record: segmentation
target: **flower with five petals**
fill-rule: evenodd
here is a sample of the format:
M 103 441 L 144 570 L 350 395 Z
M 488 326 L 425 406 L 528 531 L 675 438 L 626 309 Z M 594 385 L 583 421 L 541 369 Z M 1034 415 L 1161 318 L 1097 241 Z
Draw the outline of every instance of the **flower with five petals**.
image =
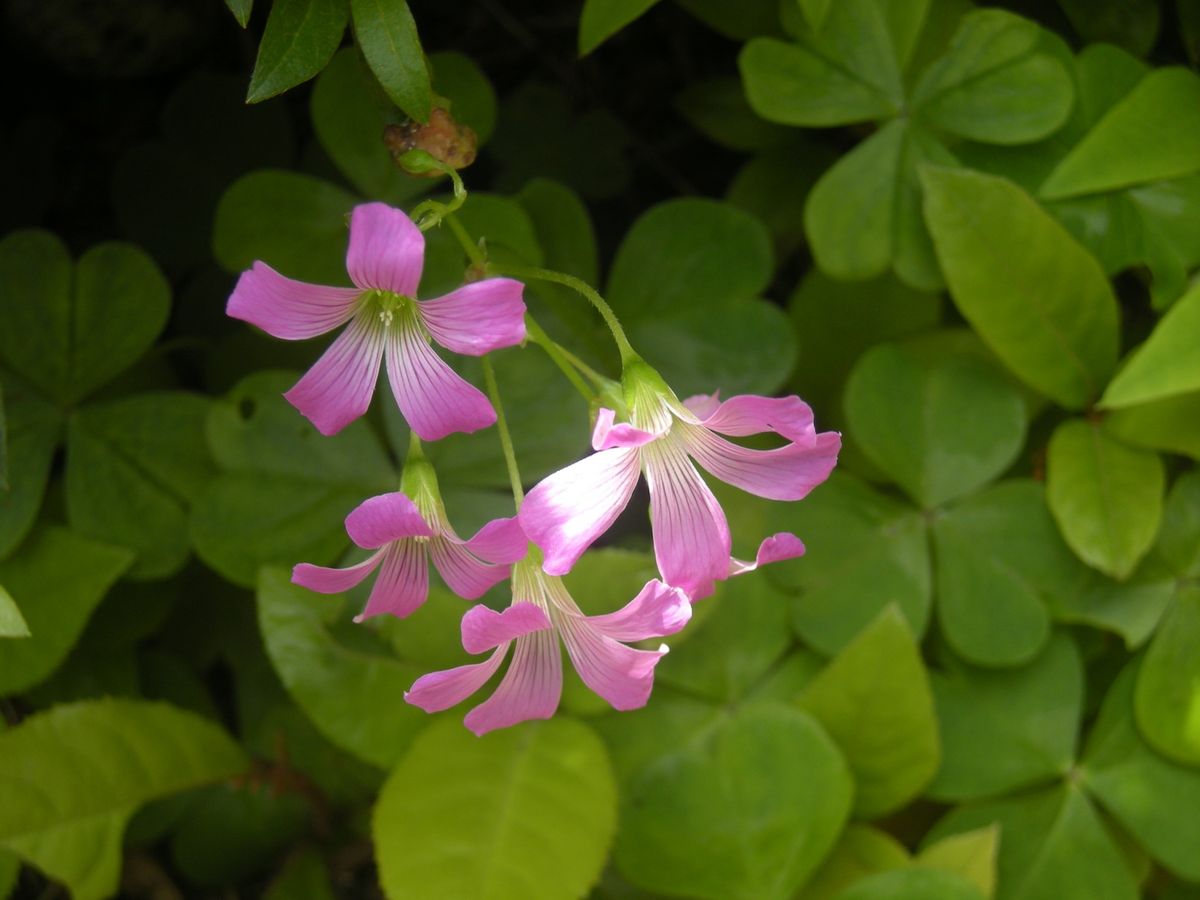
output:
M 753 563 L 732 559 L 730 534 L 723 510 L 695 467 L 693 460 L 712 476 L 758 496 L 779 500 L 800 500 L 830 475 L 840 449 L 840 434 L 815 431 L 811 409 L 795 395 L 779 399 L 743 394 L 721 402 L 717 396 L 696 396 L 682 404 L 654 370 L 639 360 L 627 365 L 623 379 L 631 423 L 614 424 L 614 410 L 600 409 L 593 435 L 594 454 L 545 478 L 527 496 L 519 517 L 526 534 L 545 554 L 545 572 L 563 575 L 625 508 L 642 472 L 649 487 L 654 550 L 660 573 L 667 584 L 684 589 L 694 601 L 711 593 L 716 581 L 752 570 L 761 564 L 798 556 L 805 551 L 800 539 L 789 533 L 779 533 L 764 540 Z M 750 449 L 727 440 L 725 436 L 742 437 L 772 432 L 787 441 L 783 446 L 768 450 Z
M 227 315 L 250 322 L 278 339 L 295 340 L 311 338 L 348 325 L 285 397 L 324 434 L 333 434 L 368 410 L 383 359 L 396 403 L 412 430 L 424 440 L 434 441 L 450 433 L 475 431 L 495 423 L 495 412 L 485 395 L 454 372 L 430 347 L 431 340 L 454 352 L 475 356 L 521 343 L 525 338 L 523 284 L 508 278 L 491 278 L 469 283 L 437 299 L 415 299 L 424 263 L 424 236 L 404 212 L 381 203 L 366 203 L 353 208 L 346 264 L 353 287 L 334 287 L 310 284 L 287 278 L 260 261 L 241 275 L 227 304 Z
M 501 613 L 480 604 L 467 612 L 462 621 L 462 645 L 471 654 L 493 651 L 487 660 L 421 676 L 405 695 L 406 701 L 431 713 L 447 709 L 479 690 L 502 664 L 515 643 L 512 661 L 492 696 L 466 714 L 465 725 L 478 735 L 527 720 L 551 718 L 558 707 L 562 686 L 561 636 L 575 669 L 586 685 L 620 711 L 645 706 L 652 688 L 654 668 L 668 649 L 664 644 L 651 651 L 626 646 L 628 642 L 677 633 L 690 619 L 691 607 L 685 592 L 652 579 L 624 608 L 606 615 L 584 616 L 559 577 L 546 575 L 532 555 L 514 564 L 512 577 L 513 603 Z
M 450 589 L 466 599 L 476 599 L 493 586 L 510 575 L 510 564 L 524 556 L 529 545 L 515 517 L 492 520 L 469 540 L 460 539 L 448 523 L 440 501 L 421 491 L 414 491 L 423 508 L 400 491 L 369 498 L 353 510 L 345 520 L 347 534 L 360 548 L 376 550 L 365 561 L 347 568 L 331 568 L 302 563 L 294 567 L 292 581 L 319 593 L 332 594 L 352 589 L 378 568 L 379 573 L 363 612 L 354 618 L 356 622 L 384 613 L 406 618 L 424 603 L 429 593 L 427 556 Z

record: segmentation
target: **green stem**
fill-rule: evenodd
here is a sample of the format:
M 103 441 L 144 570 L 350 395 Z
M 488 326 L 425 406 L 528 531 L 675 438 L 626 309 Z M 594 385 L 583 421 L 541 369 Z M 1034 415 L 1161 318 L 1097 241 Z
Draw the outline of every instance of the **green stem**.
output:
M 529 339 L 543 349 L 549 357 L 589 404 L 595 397 L 595 393 L 583 379 L 568 359 L 568 353 L 551 339 L 531 315 L 526 314 L 526 328 Z
M 472 264 L 482 267 L 486 261 L 479 245 L 473 242 L 465 227 L 451 214 L 446 220 Z
M 619 351 L 623 363 L 633 362 L 640 358 L 629 342 L 617 318 L 609 305 L 597 291 L 581 279 L 567 274 L 534 267 L 504 266 L 503 273 L 518 278 L 546 281 L 559 284 L 569 288 L 582 295 L 597 309 L 611 333 Z
M 584 362 L 576 355 L 555 341 L 555 348 L 577 369 L 590 379 L 597 388 L 603 387 L 611 381 L 598 373 Z
M 427 231 L 438 225 L 444 219 L 462 207 L 468 195 L 463 182 L 457 171 L 448 166 L 438 166 L 438 170 L 442 171 L 451 178 L 453 187 L 453 195 L 449 204 L 431 199 L 422 202 L 413 209 L 410 217 L 418 226 L 421 231 Z
M 510 433 L 501 401 L 492 363 L 489 357 L 483 356 L 481 360 L 488 395 L 495 410 L 497 418 L 497 427 L 508 473 L 515 506 L 519 513 L 524 496 Z

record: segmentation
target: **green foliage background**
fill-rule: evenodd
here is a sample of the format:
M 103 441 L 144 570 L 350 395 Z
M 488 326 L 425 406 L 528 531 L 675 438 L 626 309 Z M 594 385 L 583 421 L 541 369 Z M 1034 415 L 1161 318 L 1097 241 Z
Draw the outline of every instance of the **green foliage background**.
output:
M 4 44 L 9 89 L 0 174 L 0 896 L 39 897 L 56 881 L 77 898 L 156 897 L 828 900 L 1103 900 L 1200 898 L 1200 285 L 1200 15 L 1187 0 L 1067 0 L 975 6 L 965 0 L 592 0 L 551 10 L 531 0 L 433 5 L 375 0 L 227 0 L 227 7 L 161 3 L 9 5 Z M 801 504 L 770 504 L 715 484 L 744 557 L 765 533 L 796 531 L 808 555 L 724 584 L 672 643 L 647 709 L 618 714 L 570 678 L 559 717 L 475 739 L 452 711 L 430 718 L 402 701 L 419 674 L 464 662 L 456 626 L 464 604 L 440 586 L 411 621 L 351 625 L 363 597 L 323 598 L 288 583 L 293 562 L 335 563 L 348 552 L 341 518 L 365 496 L 394 488 L 407 433 L 387 402 L 334 438 L 321 438 L 279 395 L 323 347 L 278 343 L 222 316 L 234 275 L 259 258 L 294 278 L 344 284 L 345 213 L 366 198 L 408 207 L 447 186 L 398 172 L 379 137 L 384 127 L 444 102 L 480 136 L 461 222 L 495 260 L 558 269 L 601 287 L 640 350 L 680 393 L 799 392 L 846 444 L 837 473 Z M 494 357 L 523 472 L 530 483 L 585 453 L 589 411 L 532 344 Z M 459 531 L 509 511 L 500 445 L 489 431 L 429 447 Z M 566 579 L 585 610 L 613 610 L 653 575 L 643 504 Z M 615 376 L 617 360 L 586 304 L 557 285 L 530 284 L 526 296 L 540 323 L 593 366 Z M 423 295 L 456 287 L 468 262 L 446 229 L 430 233 Z

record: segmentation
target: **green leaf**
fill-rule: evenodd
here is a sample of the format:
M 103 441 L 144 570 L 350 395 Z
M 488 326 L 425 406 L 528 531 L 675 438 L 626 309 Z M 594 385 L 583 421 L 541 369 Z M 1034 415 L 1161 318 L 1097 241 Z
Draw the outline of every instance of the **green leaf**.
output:
M 8 434 L 7 419 L 4 405 L 3 382 L 0 382 L 0 497 L 6 495 L 11 487 L 8 476 Z
M 856 636 L 807 687 L 799 704 L 819 721 L 841 749 L 855 778 L 854 815 L 863 819 L 876 819 L 901 807 L 921 793 L 936 774 L 941 757 L 938 730 L 928 678 L 917 645 L 899 608 L 893 603 Z
M 917 115 L 935 127 L 972 140 L 1001 144 L 1021 144 L 1047 136 L 1067 122 L 1073 100 L 1072 80 L 1063 65 L 1051 55 L 1036 52 L 1040 30 L 1033 22 L 995 8 L 970 13 L 964 16 L 945 56 L 928 70 L 914 91 L 912 103 Z
M 959 310 L 1001 360 L 1021 379 L 1067 408 L 1081 408 L 1097 396 L 1116 362 L 1118 331 L 1117 305 L 1110 286 L 1098 263 L 1020 188 L 1005 180 L 972 171 L 923 168 L 921 177 L 925 190 L 925 214 L 941 266 Z
M 1200 805 L 1200 772 L 1165 760 L 1144 743 L 1134 726 L 1134 694 L 1141 693 L 1146 674 L 1144 666 L 1138 674 L 1136 661 L 1125 669 L 1109 691 L 1091 735 L 1080 769 L 1082 783 L 1118 821 L 1131 832 L 1153 857 L 1178 876 L 1193 881 L 1200 881 L 1200 860 L 1194 851 L 1200 840 L 1200 822 L 1194 812 Z M 1192 681 L 1191 710 L 1196 709 L 1197 683 Z M 1194 603 L 1200 602 L 1200 592 L 1193 588 L 1189 600 Z
M 810 269 L 788 300 L 788 307 L 794 326 L 798 344 L 798 362 L 790 384 L 816 411 L 818 420 L 825 428 L 841 419 L 841 393 L 854 363 L 864 351 L 878 343 L 901 339 L 933 329 L 941 319 L 942 301 L 938 294 L 915 291 L 889 276 L 869 282 L 842 282 L 831 279 L 815 267 Z
M 861 356 L 846 386 L 846 415 L 856 440 L 869 457 L 927 510 L 978 489 L 1010 466 L 1024 443 L 1025 419 L 1022 398 L 1010 382 L 986 362 L 970 357 L 932 354 L 896 345 L 879 345 Z
M 2 371 L 7 418 L 8 488 L 0 491 L 0 559 L 20 544 L 36 519 L 43 500 L 56 448 L 62 433 L 62 413 L 33 390 Z
M 0 585 L 0 638 L 13 638 L 30 637 L 30 632 L 28 626 L 15 602 L 1 583 Z
M 522 475 L 529 482 L 539 479 L 586 453 L 588 436 L 585 404 L 539 348 L 527 347 L 491 355 Z M 427 451 L 445 485 L 463 488 L 503 488 L 509 485 L 502 449 L 494 433 L 489 430 L 470 435 L 458 434 L 447 436 Z M 464 362 L 459 371 L 472 383 L 484 384 L 480 365 L 473 360 Z
M 774 303 L 752 298 L 733 306 L 689 309 L 678 314 L 635 320 L 628 327 L 629 335 L 637 347 L 646 349 L 645 356 L 681 396 L 719 391 L 728 396 L 745 393 L 768 395 L 775 393 L 792 370 L 796 356 L 794 337 L 786 316 Z
M 86 252 L 73 268 L 65 246 L 47 231 L 15 231 L 0 242 L 0 360 L 60 404 L 75 403 L 127 368 L 141 356 L 165 325 L 170 305 L 170 288 L 155 263 L 136 246 L 114 242 L 96 245 Z
M 1143 57 L 1153 48 L 1159 30 L 1160 10 L 1156 0 L 1058 0 L 1058 4 L 1066 14 L 1072 25 L 1087 43 L 1106 42 L 1118 44 Z
M 586 56 L 607 39 L 644 14 L 658 2 L 658 0 L 585 0 L 580 18 L 578 38 L 578 53 L 580 57 Z
M 847 887 L 875 873 L 904 867 L 909 864 L 908 851 L 887 832 L 852 822 L 843 832 L 837 843 L 816 872 L 796 896 L 796 900 L 836 900 Z
M 416 25 L 406 0 L 350 0 L 355 36 L 369 66 L 391 99 L 411 118 L 424 123 L 429 119 L 432 103 L 432 88 Z
M 975 885 L 962 876 L 954 873 L 929 869 L 912 868 L 895 870 L 879 873 L 857 882 L 839 896 L 839 900 L 984 900 L 984 896 Z
M 577 194 L 568 187 L 550 179 L 535 178 L 526 183 L 516 197 L 532 228 L 534 240 L 543 252 L 543 265 L 555 271 L 571 274 L 590 284 L 598 283 L 599 264 L 595 233 L 587 208 Z M 577 346 L 575 351 L 589 358 L 606 349 L 607 337 L 601 333 L 598 317 L 579 294 L 564 286 L 548 282 L 531 282 L 526 285 L 525 301 L 539 322 L 554 338 Z
M 935 539 L 938 619 L 943 632 L 952 648 L 968 661 L 985 666 L 1010 666 L 1028 663 L 1042 648 L 1050 632 L 1047 602 L 1077 593 L 1080 585 L 1088 580 L 1088 573 L 1064 543 L 1048 511 L 1042 486 L 1034 481 L 1016 480 L 1003 482 L 970 499 L 935 520 L 932 531 Z
M 322 733 L 337 746 L 370 763 L 386 769 L 393 765 L 428 721 L 426 713 L 404 702 L 403 693 L 426 671 L 419 666 L 403 662 L 382 653 L 371 653 L 338 644 L 326 626 L 341 607 L 330 599 L 290 583 L 288 570 L 264 568 L 258 577 L 258 622 L 271 663 L 291 696 Z
M 805 233 L 820 268 L 838 280 L 870 278 L 893 266 L 904 282 L 925 290 L 940 288 L 941 278 L 921 213 L 917 169 L 923 162 L 954 166 L 957 162 L 935 137 L 899 119 L 888 124 L 848 153 L 823 174 L 810 194 L 804 210 Z
M 98 900 L 116 893 L 121 864 L 121 838 L 130 816 L 147 801 L 241 774 L 249 764 L 241 750 L 221 729 L 198 717 L 159 703 L 108 699 L 61 706 L 31 717 L 0 736 L 0 756 L 8 762 L 0 776 L 6 801 L 0 808 L 0 844 L 68 886 L 75 900 Z
M 898 180 L 907 127 L 904 122 L 896 121 L 888 124 L 844 156 L 820 178 L 810 194 L 804 210 L 805 230 L 816 261 L 822 270 L 837 279 L 861 279 L 881 274 L 889 267 L 894 251 L 895 212 L 894 187 Z
M 757 219 L 727 204 L 705 199 L 687 198 L 660 203 L 639 217 L 624 237 L 610 271 L 606 296 L 619 316 L 633 320 L 700 307 L 728 306 L 757 296 L 767 287 L 774 269 L 769 235 Z
M 1200 169 L 1200 78 L 1187 69 L 1173 67 L 1154 70 L 1112 108 L 1058 165 L 1039 189 L 1040 196 L 1050 199 L 1070 197 L 1187 175 Z M 1160 140 L 1162 134 L 1170 134 L 1170 140 Z
M 315 848 L 302 847 L 289 857 L 263 894 L 263 900 L 336 900 L 329 869 L 321 855 Z
M 1141 733 L 1154 748 L 1166 756 L 1185 765 L 1200 766 L 1200 659 L 1196 652 L 1200 639 L 1200 589 L 1193 585 L 1180 586 L 1147 652 L 1137 680 L 1136 699 L 1137 720 Z
M 1200 461 L 1200 391 L 1114 411 L 1105 418 L 1105 430 L 1131 446 L 1184 454 Z
M 1062 423 L 1053 434 L 1047 452 L 1047 501 L 1066 541 L 1085 563 L 1120 580 L 1128 577 L 1154 541 L 1162 516 L 1165 475 L 1162 459 L 1153 453 L 1129 448 L 1108 436 L 1100 426 L 1080 419 Z
M 811 29 L 815 32 L 819 32 L 829 11 L 832 0 L 798 0 L 798 5 L 806 18 Z
M 530 178 L 546 177 L 561 181 L 589 200 L 613 198 L 626 189 L 631 173 L 628 157 L 631 138 L 627 126 L 609 110 L 597 107 L 576 111 L 574 100 L 560 87 L 529 81 L 505 97 L 498 120 L 499 126 L 491 144 L 491 154 L 500 166 L 493 186 L 497 190 L 512 193 L 519 191 Z M 530 134 L 540 135 L 537 141 L 528 140 Z
M 672 639 L 673 650 L 682 640 L 683 646 L 666 657 L 656 669 L 656 681 L 686 690 L 690 695 L 704 697 L 716 703 L 731 703 L 740 699 L 773 668 L 788 650 L 792 642 L 789 626 L 789 599 L 763 577 L 734 578 L 719 585 L 712 602 L 716 608 L 700 610 L 703 621 L 694 622 L 677 638 Z
M 926 838 L 930 841 L 995 823 L 1003 835 L 998 859 L 997 900 L 1023 900 L 1029 898 L 1052 900 L 1136 900 L 1139 894 L 1131 871 L 1097 811 L 1077 785 L 1067 784 L 1042 791 L 957 808 L 940 821 Z
M 793 149 L 795 134 L 793 130 L 764 120 L 750 106 L 740 81 L 732 76 L 691 81 L 675 99 L 675 107 L 691 124 L 711 141 L 734 150 L 749 152 L 768 148 Z
M 348 214 L 357 201 L 353 195 L 322 180 L 298 173 L 272 170 L 261 170 L 244 175 L 224 192 L 217 208 L 213 237 L 213 249 L 217 260 L 226 271 L 236 273 L 246 269 L 256 260 L 262 260 L 289 277 L 311 282 L 341 285 L 348 284 L 344 260 L 346 251 Z
M 996 862 L 1001 836 L 999 828 L 994 825 L 946 837 L 923 848 L 913 862 L 917 867 L 957 873 L 973 883 L 986 898 L 994 897 L 996 886 Z
M 1156 548 L 1166 561 L 1175 576 L 1181 579 L 1191 579 L 1200 576 L 1200 473 L 1194 470 L 1184 474 L 1177 479 L 1168 495 Z
M 677 4 L 716 33 L 736 41 L 744 41 L 754 37 L 769 34 L 778 35 L 783 33 L 780 21 L 779 4 L 771 0 L 747 0 L 735 7 L 722 0 L 674 0 Z
M 247 880 L 265 869 L 306 830 L 311 813 L 310 801 L 298 791 L 275 788 L 271 784 L 214 785 L 195 797 L 183 817 L 173 826 L 170 845 L 171 862 L 191 883 L 213 887 Z
M 1195 285 L 1169 309 L 1147 340 L 1132 353 L 1127 362 L 1110 384 L 1100 401 L 1105 408 L 1126 407 L 1200 390 L 1200 354 L 1195 352 L 1195 336 L 1200 333 L 1200 285 Z
M 341 519 L 366 497 L 394 488 L 397 478 L 380 444 L 365 421 L 354 422 L 334 437 L 321 437 L 280 394 L 296 380 L 294 374 L 261 371 L 245 379 L 211 408 L 206 430 L 213 458 L 224 473 L 210 481 L 193 506 L 190 527 L 193 544 L 199 556 L 229 580 L 251 587 L 262 564 L 329 563 L 348 545 Z
M 213 473 L 204 439 L 204 423 L 211 404 L 206 397 L 182 392 L 161 392 L 144 394 L 101 406 L 90 406 L 74 414 L 69 421 L 66 478 L 66 500 L 69 523 L 79 533 L 128 547 L 138 555 L 128 574 L 132 578 L 153 579 L 171 575 L 185 564 L 189 549 L 187 509 Z
M 1079 654 L 1069 636 L 1055 635 L 1040 655 L 1024 668 L 988 671 L 959 664 L 947 673 L 933 672 L 932 683 L 942 738 L 943 764 L 928 794 L 939 801 L 957 801 L 992 796 L 1035 785 L 1067 773 L 1074 759 L 1077 730 L 1082 711 L 1083 693 L 1083 669 Z
M 256 103 L 279 94 L 312 78 L 327 64 L 341 42 L 349 16 L 347 0 L 273 0 L 257 56 L 246 99 L 248 103 Z
M 373 813 L 372 831 L 382 884 L 386 897 L 468 897 L 486 900 L 520 897 L 532 900 L 564 900 L 584 896 L 599 877 L 616 827 L 616 790 L 606 750 L 591 728 L 572 720 L 560 719 L 544 723 L 529 723 L 476 738 L 456 721 L 439 721 L 422 733 L 385 783 Z M 447 803 L 447 786 L 452 786 L 455 802 Z
M 353 47 L 340 49 L 316 79 L 310 99 L 310 115 L 314 132 L 321 146 L 353 187 L 367 197 L 397 204 L 402 203 L 428 190 L 436 181 L 409 175 L 396 166 L 382 138 L 384 128 L 396 120 L 395 113 L 390 103 L 380 92 L 361 56 Z M 236 253 L 236 243 L 229 246 Z
M 21 861 L 18 857 L 6 851 L 0 850 L 0 897 L 10 898 L 15 889 L 21 868 Z
M 1152 551 L 1125 581 L 1118 582 L 1080 564 L 1088 575 L 1076 589 L 1046 595 L 1056 622 L 1084 624 L 1114 632 L 1123 638 L 1127 649 L 1132 650 L 1142 645 L 1155 630 L 1175 591 L 1175 579 L 1168 567 Z
M 829 127 L 888 117 L 896 113 L 895 102 L 876 86 L 865 83 L 805 46 L 768 37 L 753 38 L 745 45 L 739 57 L 739 65 L 747 96 L 754 111 L 766 120 L 787 125 L 811 127 Z
M 756 216 L 766 225 L 774 237 L 776 254 L 781 260 L 790 257 L 805 241 L 803 218 L 795 213 L 801 209 L 820 174 L 836 161 L 837 156 L 830 148 L 814 141 L 805 140 L 760 152 L 743 165 L 730 183 L 725 196 L 728 202 Z
M 253 0 L 225 0 L 226 6 L 233 15 L 240 26 L 245 29 L 248 25 L 253 5 Z
M 642 888 L 717 900 L 790 898 L 813 872 L 834 844 L 851 806 L 852 778 L 834 744 L 811 718 L 799 711 L 770 703 L 738 709 L 703 740 L 680 750 L 672 766 L 653 768 L 630 784 L 622 811 L 622 827 L 617 837 L 616 862 L 623 875 Z
M 773 268 L 770 236 L 758 220 L 730 205 L 709 200 L 683 199 L 657 205 L 637 220 L 621 244 L 610 273 L 607 297 L 638 346 L 648 348 L 647 360 L 660 369 L 682 394 L 704 392 L 772 392 L 790 371 L 794 354 L 792 337 L 775 305 L 754 299 L 768 284 Z
M 836 473 L 803 502 L 782 508 L 772 517 L 770 530 L 793 530 L 806 543 L 807 555 L 794 564 L 779 563 L 767 570 L 767 577 L 788 588 L 801 590 L 802 598 L 794 605 L 793 624 L 800 636 L 817 650 L 830 656 L 836 653 L 892 602 L 897 603 L 915 634 L 923 635 L 930 611 L 930 566 L 924 523 L 918 511 L 887 498 L 852 476 Z
M 132 558 L 127 550 L 92 541 L 62 529 L 50 527 L 37 531 L 24 545 L 19 555 L 0 563 L 0 582 L 20 604 L 32 636 L 26 640 L 0 642 L 0 696 L 17 693 L 35 685 L 52 673 L 61 663 L 77 640 L 92 612 L 115 581 L 128 567 Z
M 819 32 L 813 33 L 801 24 L 800 43 L 790 43 L 771 38 L 754 38 L 744 46 L 739 57 L 739 66 L 750 104 L 761 117 L 784 124 L 821 127 L 834 126 L 889 117 L 898 113 L 903 105 L 903 89 L 898 61 L 887 19 L 877 0 L 841 0 L 832 6 Z

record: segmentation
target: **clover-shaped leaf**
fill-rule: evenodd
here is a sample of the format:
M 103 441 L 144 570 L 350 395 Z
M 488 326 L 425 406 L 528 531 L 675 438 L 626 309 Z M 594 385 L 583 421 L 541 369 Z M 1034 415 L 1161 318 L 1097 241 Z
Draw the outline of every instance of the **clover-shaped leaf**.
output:
M 114 242 L 94 246 L 73 264 L 65 246 L 47 231 L 16 231 L 0 241 L 0 361 L 59 405 L 71 405 L 96 390 L 135 362 L 143 354 L 165 325 L 170 305 L 170 288 L 154 262 L 135 246 Z

